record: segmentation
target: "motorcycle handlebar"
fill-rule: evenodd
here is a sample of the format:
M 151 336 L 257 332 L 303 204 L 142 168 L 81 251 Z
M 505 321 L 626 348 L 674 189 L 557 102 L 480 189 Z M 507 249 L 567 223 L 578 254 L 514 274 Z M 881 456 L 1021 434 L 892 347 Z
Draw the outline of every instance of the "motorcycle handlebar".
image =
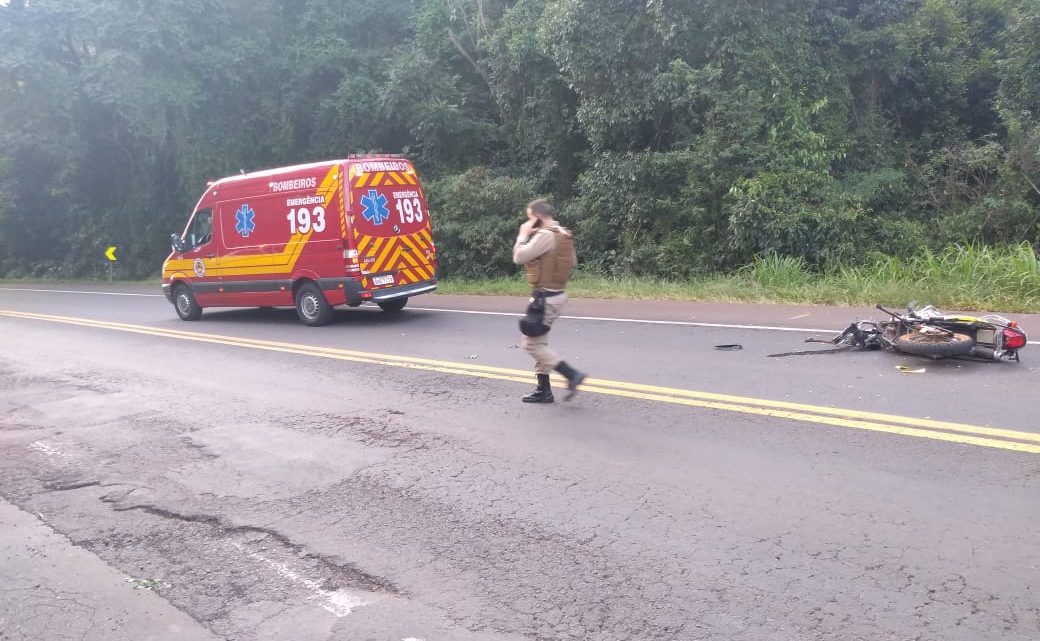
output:
M 878 304 L 875 308 L 881 311 L 895 319 L 899 319 L 900 315 L 884 308 L 882 305 Z

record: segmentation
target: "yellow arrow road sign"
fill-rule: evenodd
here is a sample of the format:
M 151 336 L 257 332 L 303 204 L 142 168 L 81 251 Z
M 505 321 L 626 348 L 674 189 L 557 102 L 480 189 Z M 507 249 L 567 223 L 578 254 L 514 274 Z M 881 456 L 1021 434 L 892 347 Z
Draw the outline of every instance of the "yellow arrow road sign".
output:
M 113 246 L 110 246 L 105 253 L 106 258 L 110 261 L 113 262 L 117 261 L 116 253 L 117 247 Z

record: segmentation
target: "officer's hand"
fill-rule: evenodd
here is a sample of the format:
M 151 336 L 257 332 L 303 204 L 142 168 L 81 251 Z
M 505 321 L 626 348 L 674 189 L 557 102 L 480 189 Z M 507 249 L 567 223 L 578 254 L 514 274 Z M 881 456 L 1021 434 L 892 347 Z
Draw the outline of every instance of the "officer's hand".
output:
M 530 237 L 535 231 L 535 225 L 538 219 L 530 218 L 520 226 L 519 235 L 525 237 Z

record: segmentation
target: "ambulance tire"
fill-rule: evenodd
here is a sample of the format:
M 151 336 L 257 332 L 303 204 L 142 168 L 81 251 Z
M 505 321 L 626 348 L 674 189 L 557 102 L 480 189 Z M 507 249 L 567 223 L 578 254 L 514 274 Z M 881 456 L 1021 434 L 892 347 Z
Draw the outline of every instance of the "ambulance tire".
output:
M 298 288 L 295 299 L 297 314 L 301 322 L 308 326 L 315 327 L 326 325 L 332 320 L 333 308 L 327 301 L 319 287 L 311 282 L 306 282 Z
M 190 288 L 184 285 L 179 285 L 174 290 L 174 306 L 177 313 L 180 318 L 185 321 L 195 321 L 200 319 L 202 315 L 202 309 L 197 302 Z
M 377 303 L 383 312 L 390 313 L 396 313 L 402 311 L 406 306 L 408 299 L 407 297 L 403 297 L 383 302 Z

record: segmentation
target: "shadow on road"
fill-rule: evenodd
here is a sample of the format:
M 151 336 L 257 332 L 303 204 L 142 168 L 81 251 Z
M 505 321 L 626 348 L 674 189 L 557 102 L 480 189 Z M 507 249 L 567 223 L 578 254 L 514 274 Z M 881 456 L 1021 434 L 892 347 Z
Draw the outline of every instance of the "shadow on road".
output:
M 335 308 L 331 326 L 341 325 L 355 327 L 373 327 L 406 326 L 420 321 L 427 322 L 436 314 L 421 311 L 407 310 L 397 313 L 385 313 L 377 308 Z M 210 322 L 230 322 L 260 325 L 285 325 L 302 326 L 293 308 L 238 308 L 234 309 L 207 309 L 202 320 L 203 324 Z

